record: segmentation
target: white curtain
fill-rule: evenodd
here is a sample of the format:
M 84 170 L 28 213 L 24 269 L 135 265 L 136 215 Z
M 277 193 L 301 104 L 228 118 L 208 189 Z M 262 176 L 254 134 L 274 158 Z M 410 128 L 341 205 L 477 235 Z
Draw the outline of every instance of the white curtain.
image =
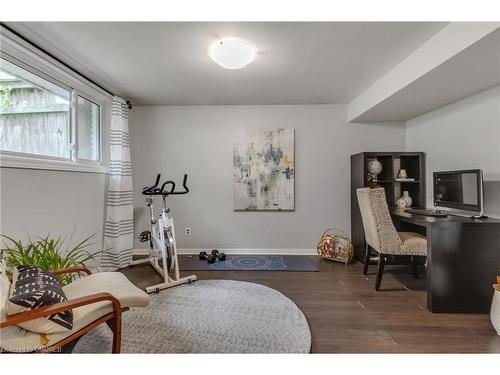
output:
M 133 202 L 132 179 L 130 156 L 130 140 L 128 128 L 128 108 L 126 102 L 121 98 L 115 97 L 112 104 L 112 111 L 110 135 L 109 174 L 106 208 L 106 218 L 104 230 L 104 247 L 106 251 L 101 258 L 101 270 L 114 270 L 126 266 L 132 259 L 133 235 L 134 231 L 133 224 Z

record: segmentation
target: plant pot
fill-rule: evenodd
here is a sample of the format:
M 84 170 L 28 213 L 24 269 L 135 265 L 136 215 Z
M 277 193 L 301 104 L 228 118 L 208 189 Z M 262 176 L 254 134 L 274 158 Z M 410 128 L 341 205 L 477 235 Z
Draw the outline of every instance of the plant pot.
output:
M 500 284 L 495 284 L 497 285 L 493 285 L 494 291 L 494 293 L 490 312 L 490 316 L 492 324 L 496 331 L 499 336 L 500 336 Z

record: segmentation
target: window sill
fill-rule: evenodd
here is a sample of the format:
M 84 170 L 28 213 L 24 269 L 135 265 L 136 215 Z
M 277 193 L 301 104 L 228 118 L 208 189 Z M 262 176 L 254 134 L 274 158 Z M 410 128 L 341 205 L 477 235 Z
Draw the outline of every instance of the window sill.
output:
M 73 172 L 98 173 L 103 174 L 108 173 L 108 168 L 98 164 L 77 162 L 73 162 L 62 160 L 53 160 L 36 157 L 15 155 L 3 153 L 0 152 L 0 167 L 5 168 L 37 169 L 42 170 L 66 171 Z

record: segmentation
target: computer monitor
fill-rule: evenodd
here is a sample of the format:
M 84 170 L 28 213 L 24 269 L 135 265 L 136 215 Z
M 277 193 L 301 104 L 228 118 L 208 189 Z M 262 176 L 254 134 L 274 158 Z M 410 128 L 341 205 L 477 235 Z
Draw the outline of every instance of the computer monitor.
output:
M 483 175 L 481 169 L 472 169 L 470 170 L 446 171 L 433 173 L 434 206 L 438 209 L 443 208 L 459 213 L 468 214 L 472 213 L 479 216 L 483 214 Z

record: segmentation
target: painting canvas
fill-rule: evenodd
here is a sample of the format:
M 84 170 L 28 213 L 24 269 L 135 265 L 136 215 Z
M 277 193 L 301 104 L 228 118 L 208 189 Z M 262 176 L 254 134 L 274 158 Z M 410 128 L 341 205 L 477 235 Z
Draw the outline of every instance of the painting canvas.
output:
M 295 177 L 294 154 L 294 129 L 286 129 L 265 130 L 260 129 L 244 129 L 235 131 L 234 136 L 233 163 L 233 210 L 294 210 L 294 181 Z

